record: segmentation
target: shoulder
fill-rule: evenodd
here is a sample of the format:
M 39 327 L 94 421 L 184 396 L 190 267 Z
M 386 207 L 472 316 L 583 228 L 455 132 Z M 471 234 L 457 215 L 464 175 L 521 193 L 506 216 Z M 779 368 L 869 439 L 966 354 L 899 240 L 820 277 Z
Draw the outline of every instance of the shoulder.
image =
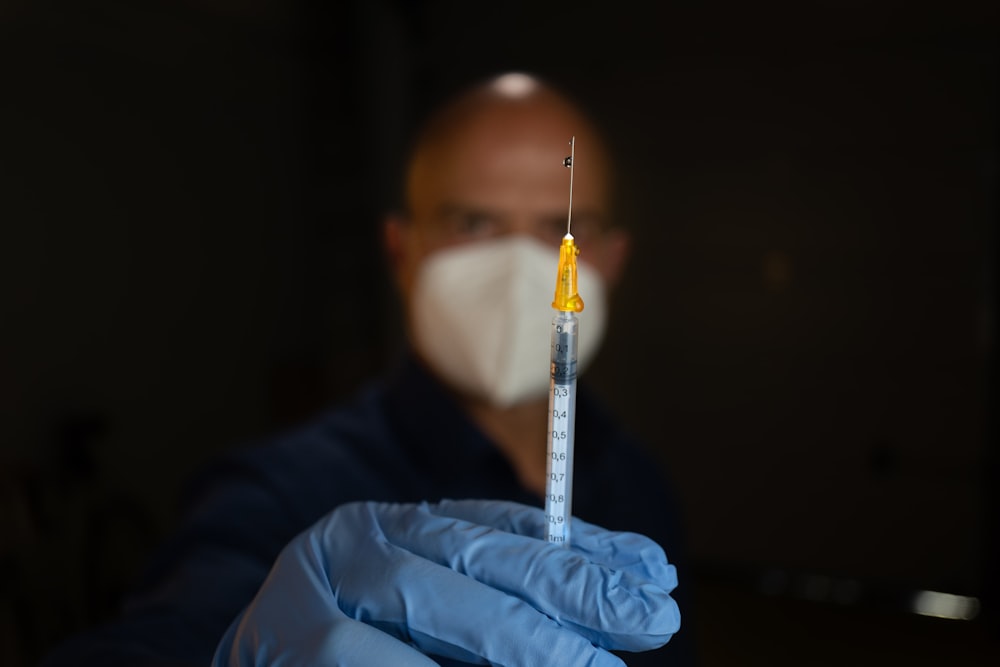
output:
M 367 388 L 349 402 L 326 411 L 297 427 L 230 452 L 210 465 L 191 487 L 190 497 L 194 503 L 213 495 L 228 494 L 238 501 L 239 497 L 265 499 L 275 510 L 285 513 L 293 523 L 307 525 L 341 503 L 364 499 L 393 500 L 404 480 L 406 452 L 392 430 L 384 406 L 383 393 L 377 384 Z
M 589 455 L 599 468 L 620 482 L 619 476 L 629 479 L 658 480 L 662 482 L 664 478 L 662 470 L 651 450 L 623 425 L 591 391 L 580 390 L 578 398 L 577 421 L 577 440 L 581 458 Z M 660 488 L 663 484 L 654 484 L 654 488 Z
M 649 448 L 623 426 L 592 393 L 581 391 L 579 395 L 576 465 L 580 477 L 577 488 L 586 494 L 581 500 L 581 510 L 584 506 L 602 519 L 607 527 L 644 533 L 660 541 L 667 540 L 674 541 L 680 530 L 678 500 L 664 465 Z

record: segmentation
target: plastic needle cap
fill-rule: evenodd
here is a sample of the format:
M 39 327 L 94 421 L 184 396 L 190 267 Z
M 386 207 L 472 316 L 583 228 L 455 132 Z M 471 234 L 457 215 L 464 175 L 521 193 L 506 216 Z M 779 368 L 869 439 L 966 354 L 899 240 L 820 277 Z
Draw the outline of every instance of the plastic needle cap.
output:
M 581 312 L 584 307 L 584 302 L 578 293 L 577 282 L 577 257 L 580 249 L 575 245 L 574 238 L 571 234 L 567 233 L 563 238 L 561 243 L 556 286 L 552 307 L 563 312 Z

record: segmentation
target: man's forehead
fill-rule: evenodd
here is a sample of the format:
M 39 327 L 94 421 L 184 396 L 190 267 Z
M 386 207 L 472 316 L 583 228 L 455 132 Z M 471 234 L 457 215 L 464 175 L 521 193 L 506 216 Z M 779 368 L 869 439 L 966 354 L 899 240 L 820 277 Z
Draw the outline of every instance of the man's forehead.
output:
M 438 159 L 428 164 L 425 177 L 470 185 L 477 183 L 495 187 L 518 184 L 527 187 L 533 184 L 542 187 L 564 183 L 569 175 L 563 164 L 564 155 L 569 153 L 569 145 L 558 139 L 545 141 L 540 137 L 519 137 L 504 141 L 504 137 L 494 137 L 479 141 L 453 145 L 452 149 L 439 155 Z
M 539 102 L 530 104 L 499 103 L 495 105 L 486 105 L 462 117 L 456 118 L 454 123 L 435 134 L 420 146 L 413 160 L 417 162 L 427 158 L 439 161 L 471 153 L 491 151 L 513 154 L 518 152 L 555 150 L 568 153 L 570 138 L 575 135 L 586 137 L 586 143 L 597 158 L 603 158 L 603 151 L 597 134 L 585 119 L 571 109 L 560 104 Z
M 518 156 L 491 155 L 478 161 L 471 159 L 454 161 L 437 169 L 428 169 L 425 178 L 415 179 L 409 194 L 413 213 L 439 214 L 443 211 L 472 210 L 499 212 L 518 212 L 525 215 L 551 215 L 553 211 L 563 211 L 568 204 L 569 173 L 562 165 L 561 153 L 554 159 L 542 160 L 544 153 L 522 153 Z M 608 205 L 608 191 L 601 175 L 591 171 L 585 174 L 575 174 L 574 207 L 603 211 Z
M 522 132 L 489 131 L 489 126 L 478 126 L 473 132 L 455 132 L 447 142 L 428 148 L 411 166 L 408 183 L 410 197 L 444 191 L 479 191 L 484 197 L 494 188 L 500 191 L 516 189 L 523 194 L 548 192 L 553 189 L 563 190 L 568 185 L 568 173 L 562 162 L 570 153 L 569 139 L 574 135 L 560 129 Z M 576 176 L 580 185 L 584 185 L 597 196 L 603 196 L 607 177 L 605 161 L 599 147 L 589 142 L 590 136 L 585 134 L 577 140 Z

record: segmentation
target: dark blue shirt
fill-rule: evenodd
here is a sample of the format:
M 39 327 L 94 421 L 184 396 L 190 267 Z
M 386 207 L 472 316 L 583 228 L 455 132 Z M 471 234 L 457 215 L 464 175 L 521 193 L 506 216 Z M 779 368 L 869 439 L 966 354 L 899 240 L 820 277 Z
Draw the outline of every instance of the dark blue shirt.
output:
M 120 620 L 68 642 L 45 661 L 46 667 L 62 665 L 207 665 L 229 623 L 253 597 L 285 543 L 340 504 L 358 500 L 397 502 L 435 501 L 444 498 L 477 498 L 510 500 L 540 506 L 542 500 L 521 486 L 513 469 L 495 446 L 473 424 L 441 385 L 411 360 L 387 380 L 365 389 L 353 402 L 324 414 L 305 426 L 261 445 L 240 450 L 202 475 L 195 485 L 192 501 L 181 529 L 157 554 L 139 589 L 128 600 Z M 654 465 L 582 388 L 578 395 L 574 472 L 574 515 L 610 529 L 640 532 L 658 541 L 675 563 L 680 551 L 674 506 Z M 682 630 L 663 650 L 640 654 L 620 654 L 629 665 L 688 664 L 691 640 Z M 682 617 L 688 611 L 680 598 Z

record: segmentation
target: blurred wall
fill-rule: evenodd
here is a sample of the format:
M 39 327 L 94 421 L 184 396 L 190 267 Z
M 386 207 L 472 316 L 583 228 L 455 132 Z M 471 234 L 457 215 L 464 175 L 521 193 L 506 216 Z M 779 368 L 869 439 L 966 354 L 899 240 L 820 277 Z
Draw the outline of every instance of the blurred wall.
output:
M 961 590 L 975 589 L 983 575 L 982 552 L 987 369 L 992 301 L 990 266 L 995 209 L 995 51 L 930 24 L 922 31 L 843 37 L 839 31 L 786 37 L 761 34 L 760 44 L 714 44 L 636 64 L 631 127 L 642 127 L 634 187 L 660 196 L 645 209 L 633 278 L 661 280 L 654 310 L 643 308 L 645 294 L 622 304 L 616 351 L 649 350 L 637 360 L 627 353 L 609 359 L 617 383 L 627 383 L 639 362 L 657 381 L 621 403 L 634 424 L 661 443 L 661 451 L 690 505 L 692 546 L 702 558 L 787 565 Z
M 0 38 L 0 222 L 0 298 L 0 476 L 4 579 L 2 664 L 16 664 L 61 636 L 110 614 L 135 572 L 173 521 L 183 482 L 210 457 L 294 423 L 349 392 L 383 365 L 385 290 L 376 243 L 373 179 L 365 166 L 376 162 L 362 83 L 369 73 L 358 66 L 360 15 L 349 6 L 315 24 L 311 6 L 291 3 L 108 2 L 31 4 L 5 11 Z

